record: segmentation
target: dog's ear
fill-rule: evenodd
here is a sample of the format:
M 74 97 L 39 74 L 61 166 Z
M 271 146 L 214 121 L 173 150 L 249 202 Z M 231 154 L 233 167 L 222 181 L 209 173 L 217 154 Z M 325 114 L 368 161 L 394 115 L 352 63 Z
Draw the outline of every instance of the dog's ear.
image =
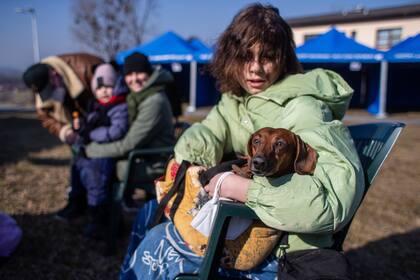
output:
M 301 175 L 304 175 L 313 174 L 316 165 L 317 159 L 317 154 L 315 150 L 310 146 L 303 141 L 297 134 L 296 137 L 296 157 L 294 163 L 294 168 L 297 173 Z
M 248 141 L 247 148 L 249 158 L 250 157 L 254 156 L 253 155 L 252 148 L 252 141 L 255 134 L 255 133 L 251 135 Z

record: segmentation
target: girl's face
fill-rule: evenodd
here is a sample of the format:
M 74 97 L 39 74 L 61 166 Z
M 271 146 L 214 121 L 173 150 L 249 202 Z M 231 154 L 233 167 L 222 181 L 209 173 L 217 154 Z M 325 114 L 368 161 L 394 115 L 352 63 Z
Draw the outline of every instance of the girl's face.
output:
M 133 72 L 128 74 L 124 76 L 124 78 L 127 85 L 132 92 L 138 92 L 144 88 L 144 86 L 149 79 L 150 77 L 148 73 L 144 72 Z
M 103 103 L 105 103 L 109 102 L 112 96 L 113 92 L 113 88 L 111 87 L 106 86 L 102 86 L 102 87 L 96 89 L 95 92 L 96 99 L 97 99 Z
M 250 58 L 244 65 L 242 76 L 239 80 L 239 82 L 243 89 L 252 95 L 257 94 L 263 91 L 277 81 L 281 73 L 280 65 L 281 64 L 274 60 L 276 59 L 260 57 L 260 44 L 256 44 L 250 48 Z

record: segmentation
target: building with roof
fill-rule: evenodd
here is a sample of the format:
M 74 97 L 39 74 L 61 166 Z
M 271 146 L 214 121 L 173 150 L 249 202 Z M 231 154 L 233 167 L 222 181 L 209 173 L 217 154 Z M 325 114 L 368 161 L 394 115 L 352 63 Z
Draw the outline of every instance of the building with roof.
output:
M 343 11 L 340 13 L 334 13 L 295 18 L 291 18 L 287 20 L 294 32 L 294 38 L 297 46 L 299 46 L 309 39 L 324 33 L 329 30 L 332 26 L 343 32 L 348 36 L 367 46 L 381 50 L 387 50 L 399 42 L 420 32 L 420 4 L 415 4 L 401 6 L 376 9 L 369 9 L 365 7 L 359 6 L 352 10 Z

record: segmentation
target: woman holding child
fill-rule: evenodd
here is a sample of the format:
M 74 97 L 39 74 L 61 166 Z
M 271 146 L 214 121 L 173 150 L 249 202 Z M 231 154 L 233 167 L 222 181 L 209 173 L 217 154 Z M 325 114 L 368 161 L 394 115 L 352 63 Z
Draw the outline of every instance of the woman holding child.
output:
M 268 178 L 255 175 L 251 180 L 234 174 L 225 177 L 221 184 L 220 196 L 243 202 L 253 210 L 267 226 L 289 232 L 287 253 L 310 249 L 329 248 L 333 243 L 332 234 L 349 222 L 362 197 L 364 186 L 363 171 L 348 130 L 341 122 L 352 95 L 352 90 L 340 76 L 330 70 L 317 69 L 303 74 L 294 50 L 295 46 L 291 29 L 274 7 L 254 4 L 239 12 L 219 39 L 211 69 L 223 92 L 221 100 L 201 123 L 195 124 L 182 135 L 175 148 L 175 158 L 178 165 L 184 160 L 207 167 L 213 166 L 220 162 L 224 154 L 234 153 L 246 155 L 248 139 L 256 130 L 264 127 L 285 128 L 299 135 L 301 139 L 315 149 L 318 155 L 317 163 L 313 175 L 290 174 L 276 178 Z M 145 218 L 153 207 L 146 205 L 138 216 L 134 234 L 143 238 L 132 240 L 121 272 L 120 279 L 172 279 L 181 273 L 196 273 L 202 261 L 183 241 L 172 222 L 161 223 L 145 233 Z M 274 248 L 271 256 L 250 271 L 236 271 L 220 268 L 220 275 L 264 279 L 274 279 L 277 274 L 279 248 Z M 217 174 L 204 189 L 213 196 L 216 183 L 222 174 Z
M 175 141 L 171 107 L 164 91 L 167 84 L 173 81 L 172 75 L 167 71 L 161 68 L 153 69 L 147 57 L 143 54 L 137 52 L 132 54 L 125 59 L 123 67 L 124 73 L 124 79 L 130 90 L 126 100 L 128 108 L 129 125 L 129 129 L 126 135 L 117 141 L 106 143 L 91 143 L 86 148 L 86 155 L 91 158 L 112 157 L 116 158 L 126 156 L 131 151 L 136 148 L 147 148 L 164 147 L 173 145 Z M 119 160 L 117 163 L 117 178 L 122 181 L 126 172 L 127 160 Z

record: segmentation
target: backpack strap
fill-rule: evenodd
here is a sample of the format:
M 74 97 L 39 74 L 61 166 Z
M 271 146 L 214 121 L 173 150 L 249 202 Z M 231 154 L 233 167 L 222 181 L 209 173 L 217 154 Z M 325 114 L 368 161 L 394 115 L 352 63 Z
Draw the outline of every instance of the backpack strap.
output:
M 281 251 L 281 254 L 278 260 L 278 270 L 277 274 L 278 278 L 279 279 L 284 276 L 283 273 L 287 273 L 290 269 L 290 265 L 287 259 L 287 255 L 286 251 L 289 247 L 289 232 L 284 231 L 281 236 L 280 239 L 279 243 L 279 247 Z
M 172 197 L 176 194 L 176 197 L 171 207 L 170 212 L 170 219 L 173 220 L 177 209 L 183 198 L 185 190 L 185 177 L 187 169 L 191 166 L 191 163 L 187 161 L 182 161 L 175 178 L 174 183 L 172 187 L 168 193 L 163 197 L 158 206 L 156 210 L 155 215 L 151 222 L 148 226 L 149 229 L 153 227 L 159 223 L 163 215 L 165 207 Z M 246 163 L 248 161 L 242 158 L 224 162 L 203 172 L 199 176 L 199 180 L 202 185 L 203 186 L 207 185 L 210 181 L 212 177 L 219 173 L 233 170 L 232 169 L 232 165 L 236 165 L 240 166 Z
M 173 186 L 172 187 L 167 194 L 163 197 L 158 206 L 155 212 L 154 218 L 151 221 L 148 226 L 148 229 L 150 229 L 159 223 L 163 215 L 164 211 L 165 208 L 170 199 L 176 194 L 181 186 L 184 186 L 185 182 L 185 175 L 188 168 L 191 164 L 187 161 L 182 161 L 176 175 Z M 171 214 L 172 214 L 172 209 L 171 210 Z M 173 219 L 172 215 L 171 216 Z
M 186 172 L 189 166 L 189 165 L 185 167 L 181 167 L 176 176 L 173 188 L 172 187 L 171 192 L 174 187 L 177 194 L 173 203 L 171 207 L 169 216 L 172 221 L 174 221 L 175 214 L 184 196 L 185 190 L 185 178 Z M 179 177 L 178 179 L 178 175 L 180 175 Z
M 246 159 L 237 159 L 221 163 L 203 172 L 199 176 L 199 180 L 202 186 L 204 186 L 208 184 L 212 177 L 219 173 L 228 171 L 232 170 L 232 165 L 234 164 L 238 165 L 242 165 L 246 163 Z M 185 191 L 185 177 L 186 171 L 182 179 L 183 179 L 178 188 L 178 192 L 176 197 L 172 205 L 170 212 L 170 216 L 171 220 L 174 220 L 175 213 L 179 206 L 183 198 Z

